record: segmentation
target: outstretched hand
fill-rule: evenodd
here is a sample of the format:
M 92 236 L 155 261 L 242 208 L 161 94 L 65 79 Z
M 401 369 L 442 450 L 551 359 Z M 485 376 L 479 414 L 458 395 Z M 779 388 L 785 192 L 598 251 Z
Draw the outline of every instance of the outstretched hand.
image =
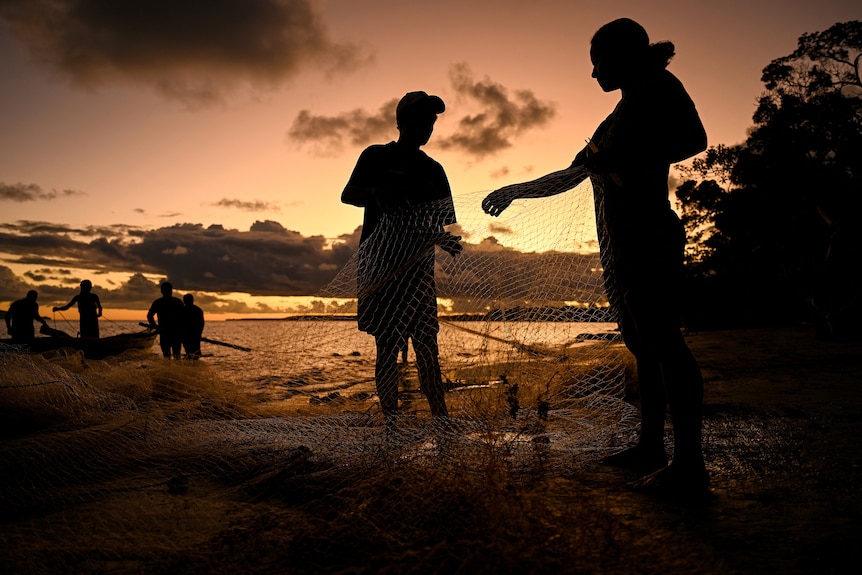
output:
M 518 193 L 515 185 L 509 185 L 492 192 L 485 197 L 482 202 L 482 210 L 495 217 L 499 216 L 503 211 L 509 207 L 512 202 L 520 197 Z
M 458 256 L 463 250 L 463 246 L 460 244 L 461 236 L 455 236 L 448 232 L 444 232 L 437 241 L 436 243 L 453 258 Z

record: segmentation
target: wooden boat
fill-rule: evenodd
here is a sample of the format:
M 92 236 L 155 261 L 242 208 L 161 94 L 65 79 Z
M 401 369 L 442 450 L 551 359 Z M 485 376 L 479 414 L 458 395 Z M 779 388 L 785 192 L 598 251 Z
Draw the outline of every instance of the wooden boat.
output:
M 83 338 L 71 337 L 61 331 L 49 328 L 40 330 L 41 333 L 50 333 L 50 337 L 38 337 L 27 343 L 14 342 L 10 339 L 0 339 L 0 349 L 8 348 L 36 353 L 41 353 L 63 349 L 69 349 L 82 352 L 85 357 L 92 359 L 100 359 L 133 350 L 142 351 L 149 350 L 153 345 L 157 337 L 157 332 L 150 330 L 138 332 L 121 334 L 99 338 Z

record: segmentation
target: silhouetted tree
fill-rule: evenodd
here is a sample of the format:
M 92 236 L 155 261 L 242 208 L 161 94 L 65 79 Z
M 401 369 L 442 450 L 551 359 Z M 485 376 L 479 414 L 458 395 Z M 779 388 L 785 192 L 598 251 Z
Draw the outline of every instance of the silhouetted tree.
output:
M 826 31 L 803 35 L 794 53 L 771 62 L 762 73 L 766 91 L 759 99 L 749 136 L 742 145 L 710 147 L 705 156 L 695 161 L 687 174 L 700 179 L 685 181 L 677 191 L 690 241 L 698 243 L 687 256 L 697 294 L 708 300 L 720 317 L 767 323 L 815 320 L 822 336 L 843 337 L 855 333 L 860 319 L 860 288 L 852 268 L 862 260 L 862 84 L 859 67 L 862 54 L 862 21 L 835 24 Z

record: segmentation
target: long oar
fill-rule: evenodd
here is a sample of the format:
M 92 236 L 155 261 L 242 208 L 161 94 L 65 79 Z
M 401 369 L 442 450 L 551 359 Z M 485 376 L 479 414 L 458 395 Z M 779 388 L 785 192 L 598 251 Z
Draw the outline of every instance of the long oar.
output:
M 249 348 L 216 340 L 204 337 L 201 337 L 201 341 L 216 345 L 218 345 L 235 349 L 242 351 L 248 352 L 253 351 Z M 154 327 L 148 323 L 140 322 L 139 323 L 140 326 L 145 327 L 152 329 Z
M 541 356 L 555 356 L 560 355 L 559 349 L 533 345 L 522 343 L 515 340 L 510 340 L 468 328 L 451 322 L 441 318 L 438 323 L 444 324 L 456 329 L 464 331 L 468 333 L 510 345 L 519 351 Z
M 201 341 L 216 345 L 224 346 L 242 351 L 248 352 L 253 351 L 249 348 L 237 345 L 219 341 L 204 337 L 201 337 Z

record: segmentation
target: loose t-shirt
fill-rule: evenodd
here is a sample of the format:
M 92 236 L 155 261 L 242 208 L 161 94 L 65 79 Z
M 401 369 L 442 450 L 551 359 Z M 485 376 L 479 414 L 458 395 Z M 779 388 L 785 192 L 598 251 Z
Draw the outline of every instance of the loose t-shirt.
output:
M 362 152 L 348 183 L 348 187 L 375 189 L 379 195 L 390 198 L 387 204 L 395 206 L 384 210 L 371 196 L 360 203 L 365 209 L 359 253 L 358 298 L 359 329 L 377 336 L 389 334 L 399 338 L 438 331 L 435 282 L 434 281 L 434 246 L 444 226 L 455 223 L 455 213 L 448 181 L 442 166 L 422 151 L 391 143 L 371 146 Z

